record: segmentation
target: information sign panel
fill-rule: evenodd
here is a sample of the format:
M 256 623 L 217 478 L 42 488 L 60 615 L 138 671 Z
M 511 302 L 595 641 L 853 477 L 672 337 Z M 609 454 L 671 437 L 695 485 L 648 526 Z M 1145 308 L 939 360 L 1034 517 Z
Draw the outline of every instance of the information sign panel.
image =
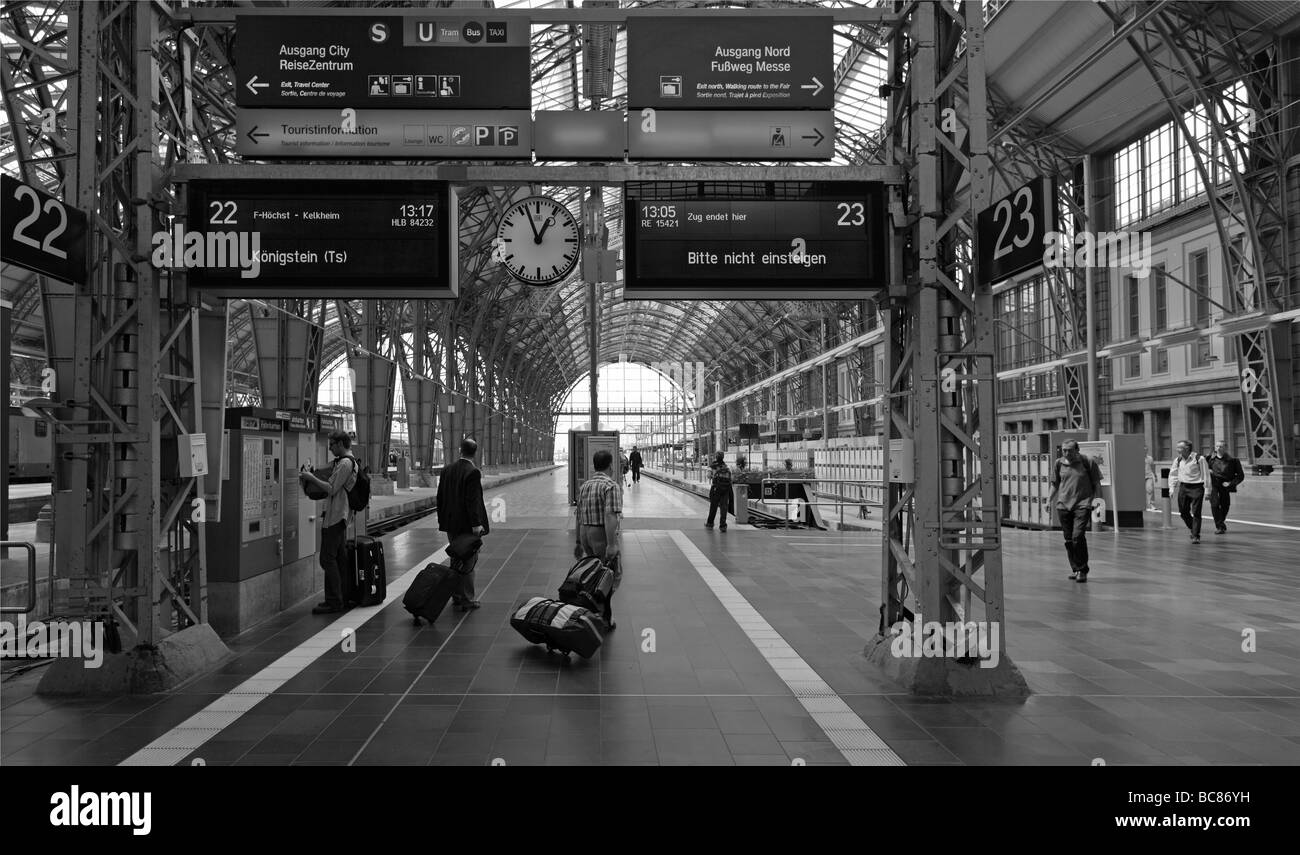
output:
M 624 196 L 626 251 L 624 294 L 626 299 L 868 299 L 888 285 L 888 236 L 885 185 L 871 182 L 736 182 L 723 185 L 689 182 L 628 182 Z
M 629 158 L 646 160 L 714 160 L 801 161 L 828 160 L 833 159 L 835 138 L 833 115 L 830 111 L 805 110 L 801 111 L 690 111 L 656 110 L 652 121 L 633 113 L 629 115 L 627 130 Z
M 229 180 L 192 182 L 189 186 L 189 223 L 156 236 L 152 261 L 158 267 L 187 268 L 192 284 L 216 294 L 233 297 L 321 297 L 382 298 L 393 297 L 455 298 L 458 287 L 456 199 L 449 183 L 437 181 L 299 181 Z
M 1043 264 L 1044 254 L 1058 229 L 1055 183 L 1049 178 L 1036 178 L 991 205 L 979 214 L 977 225 L 977 265 L 979 282 L 990 285 Z
M 84 282 L 87 274 L 86 255 L 87 215 L 39 189 L 6 174 L 0 177 L 0 211 L 4 225 L 0 230 L 0 257 L 3 261 L 58 279 L 75 284 Z
M 490 8 L 471 15 L 422 8 L 399 14 L 344 13 L 327 15 L 237 13 L 234 58 L 236 74 L 236 102 L 239 107 L 474 109 L 530 109 L 531 87 L 528 22 L 520 17 L 495 16 Z
M 333 109 L 242 109 L 237 116 L 237 153 L 250 158 L 311 158 L 384 159 L 431 158 L 465 160 L 480 159 L 531 160 L 532 124 L 528 110 L 357 110 L 346 116 Z
M 832 15 L 766 16 L 749 12 L 705 18 L 677 16 L 661 12 L 641 13 L 629 12 L 627 22 L 628 109 L 833 109 L 833 19 Z

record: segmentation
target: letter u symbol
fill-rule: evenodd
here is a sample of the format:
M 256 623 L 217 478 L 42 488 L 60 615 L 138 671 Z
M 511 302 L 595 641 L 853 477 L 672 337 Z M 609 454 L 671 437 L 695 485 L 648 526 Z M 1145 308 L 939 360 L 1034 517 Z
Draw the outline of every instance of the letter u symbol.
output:
M 434 22 L 418 22 L 418 40 L 424 42 L 430 42 L 434 41 Z

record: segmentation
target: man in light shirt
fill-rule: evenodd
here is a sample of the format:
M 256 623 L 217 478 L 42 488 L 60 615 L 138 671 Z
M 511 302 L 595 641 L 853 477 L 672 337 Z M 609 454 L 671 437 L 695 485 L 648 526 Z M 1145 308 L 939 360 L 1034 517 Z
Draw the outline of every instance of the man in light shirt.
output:
M 1192 543 L 1199 544 L 1202 519 L 1202 509 L 1207 478 L 1207 465 L 1203 456 L 1193 451 L 1191 443 L 1183 439 L 1177 446 L 1178 454 L 1171 466 L 1169 480 L 1171 492 L 1176 496 L 1180 515 L 1190 532 Z

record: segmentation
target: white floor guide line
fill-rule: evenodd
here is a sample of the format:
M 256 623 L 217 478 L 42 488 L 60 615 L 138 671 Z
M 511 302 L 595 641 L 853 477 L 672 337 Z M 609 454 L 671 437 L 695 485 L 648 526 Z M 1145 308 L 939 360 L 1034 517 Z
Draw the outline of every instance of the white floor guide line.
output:
M 848 761 L 854 766 L 904 766 L 904 762 L 886 744 L 793 649 L 726 578 L 682 532 L 670 531 L 671 538 L 773 669 Z
M 280 658 L 194 715 L 121 762 L 121 766 L 169 766 L 180 762 L 241 717 L 332 648 L 340 644 L 347 629 L 355 631 L 395 600 L 402 597 L 420 570 L 429 563 L 446 561 L 446 550 L 444 546 L 388 585 L 386 602 L 375 606 L 352 608 L 309 639 Z

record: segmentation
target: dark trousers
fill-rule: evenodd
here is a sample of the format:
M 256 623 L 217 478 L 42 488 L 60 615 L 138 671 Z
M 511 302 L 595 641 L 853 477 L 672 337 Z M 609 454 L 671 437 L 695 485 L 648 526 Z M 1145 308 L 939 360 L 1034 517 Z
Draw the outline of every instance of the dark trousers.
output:
M 1178 491 L 1178 506 L 1181 517 L 1193 536 L 1199 538 L 1201 533 L 1202 511 L 1205 489 L 1203 484 L 1179 484 Z
M 322 529 L 321 544 L 319 559 L 324 575 L 324 602 L 329 606 L 344 607 L 341 575 L 346 565 L 346 519 L 336 524 Z
M 1210 499 L 1211 508 L 1216 530 L 1224 529 L 1226 524 L 1226 518 L 1229 512 L 1231 504 L 1231 493 L 1222 485 L 1212 485 Z
M 1089 571 L 1088 561 L 1089 561 L 1086 533 L 1090 528 L 1091 516 L 1091 508 L 1089 504 L 1081 504 L 1071 509 L 1057 507 L 1058 518 L 1063 531 L 1067 554 L 1072 572 L 1086 575 Z
M 463 605 L 475 599 L 475 587 L 474 572 L 478 557 L 477 549 L 465 560 L 449 556 L 450 566 L 453 572 L 457 574 L 458 583 L 453 590 L 453 603 L 457 605 Z M 449 543 L 468 532 L 447 533 Z
M 716 511 L 721 511 L 721 527 L 725 528 L 727 525 L 727 516 L 731 495 L 730 491 L 715 491 L 710 491 L 710 507 L 707 522 L 710 526 L 714 524 Z
M 632 482 L 635 483 L 639 482 L 640 478 L 640 467 L 635 467 L 631 469 L 632 477 Z

